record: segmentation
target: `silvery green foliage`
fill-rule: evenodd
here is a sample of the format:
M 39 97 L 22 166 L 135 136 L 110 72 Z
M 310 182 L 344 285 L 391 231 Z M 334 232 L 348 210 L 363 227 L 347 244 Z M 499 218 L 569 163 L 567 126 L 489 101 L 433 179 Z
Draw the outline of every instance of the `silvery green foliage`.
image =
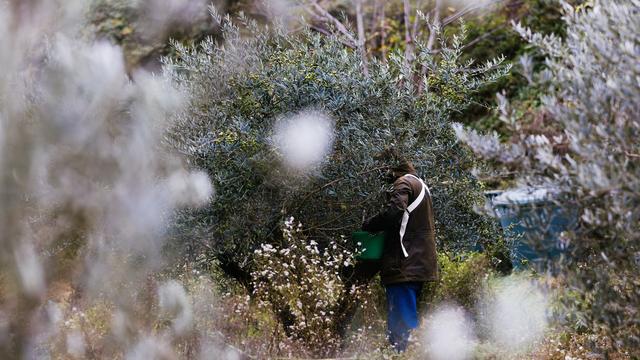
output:
M 471 173 L 475 161 L 467 150 L 458 144 L 448 121 L 450 115 L 467 105 L 473 92 L 506 73 L 509 68 L 497 60 L 476 68 L 471 64 L 458 64 L 464 34 L 457 35 L 450 46 L 443 41 L 443 50 L 438 57 L 419 47 L 419 59 L 430 69 L 422 81 L 425 91 L 419 94 L 413 79 L 421 75 L 407 68 L 401 54 L 394 54 L 389 63 L 371 61 L 368 77 L 364 75 L 358 55 L 335 39 L 304 30 L 297 34 L 290 34 L 277 25 L 266 30 L 243 18 L 239 20 L 251 36 L 244 36 L 229 18 L 223 19 L 213 14 L 221 24 L 224 39 L 220 44 L 208 39 L 194 49 L 176 44 L 177 60 L 166 59 L 166 66 L 193 95 L 188 112 L 181 116 L 169 142 L 187 156 L 194 167 L 205 169 L 214 180 L 217 198 L 203 211 L 185 213 L 183 220 L 190 244 L 211 249 L 222 261 L 248 268 L 251 263 L 250 253 L 261 243 L 282 241 L 279 226 L 285 214 L 293 215 L 306 225 L 305 233 L 322 245 L 359 228 L 365 212 L 372 216 L 385 201 L 381 176 L 385 162 L 373 159 L 387 147 L 393 147 L 415 163 L 419 173 L 431 188 L 435 203 L 438 241 L 442 247 L 460 248 L 491 241 L 497 236 L 491 220 L 475 213 L 472 207 L 483 202 L 480 186 Z M 283 166 L 286 162 L 271 144 L 274 125 L 284 118 L 290 119 L 307 112 L 317 112 L 332 119 L 334 128 L 332 150 L 318 166 L 301 172 Z
M 65 331 L 59 324 L 73 315 L 63 311 L 52 301 L 47 305 L 56 315 L 47 320 L 41 315 L 52 282 L 72 284 L 76 301 L 91 304 L 96 298 L 112 302 L 129 325 L 126 342 L 106 336 L 96 342 L 113 345 L 114 351 L 124 351 L 150 329 L 134 325 L 137 315 L 130 310 L 143 306 L 138 296 L 147 289 L 141 285 L 160 263 L 168 217 L 177 207 L 207 202 L 211 194 L 211 186 L 206 175 L 187 172 L 178 156 L 163 146 L 162 140 L 172 118 L 184 103 L 184 95 L 163 75 L 155 76 L 143 71 L 127 74 L 121 49 L 108 43 L 90 42 L 77 36 L 77 29 L 82 26 L 86 1 L 0 2 L 0 186 L 0 271 L 2 279 L 0 310 L 5 331 L 0 331 L 0 353 L 9 358 L 49 357 L 47 346 L 49 339 Z M 77 352 L 82 352 L 83 342 L 69 333 Z M 183 320 L 181 331 L 190 324 Z
M 574 9 L 566 5 L 567 38 L 562 40 L 556 36 L 536 34 L 516 24 L 516 30 L 546 55 L 546 70 L 539 74 L 537 82 L 545 91 L 541 110 L 549 114 L 557 131 L 557 136 L 523 134 L 515 113 L 504 98 L 499 101 L 502 118 L 514 130 L 517 137 L 513 143 L 500 143 L 495 136 L 486 137 L 456 126 L 457 136 L 484 157 L 519 169 L 522 183 L 555 187 L 565 194 L 565 205 L 579 212 L 579 227 L 565 236 L 573 251 L 562 264 L 576 290 L 573 299 L 583 311 L 575 314 L 577 324 L 592 329 L 604 330 L 613 337 L 617 346 L 628 340 L 627 345 L 637 349 L 640 344 L 637 310 L 640 306 L 640 275 L 638 270 L 640 249 L 640 152 L 638 142 L 640 131 L 640 0 L 602 0 L 593 2 L 592 6 Z

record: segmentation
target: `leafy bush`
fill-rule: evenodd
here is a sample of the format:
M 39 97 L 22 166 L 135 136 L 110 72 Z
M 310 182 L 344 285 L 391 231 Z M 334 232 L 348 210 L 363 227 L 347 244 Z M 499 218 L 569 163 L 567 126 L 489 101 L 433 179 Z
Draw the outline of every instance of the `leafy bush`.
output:
M 562 8 L 557 0 L 527 0 L 525 1 L 510 1 L 500 2 L 495 10 L 487 12 L 477 16 L 472 16 L 466 20 L 469 31 L 469 38 L 471 42 L 465 50 L 464 59 L 476 59 L 476 61 L 485 61 L 499 55 L 505 56 L 506 61 L 517 64 L 520 60 L 529 50 L 527 42 L 523 42 L 520 36 L 510 25 L 512 21 L 521 21 L 523 25 L 531 28 L 535 31 L 546 34 L 553 33 L 563 36 L 566 25 L 561 21 Z M 473 128 L 485 130 L 495 130 L 503 136 L 509 136 L 508 129 L 499 121 L 495 109 L 496 105 L 495 92 L 501 92 L 511 99 L 524 102 L 537 100 L 537 93 L 531 95 L 531 88 L 524 77 L 515 71 L 487 87 L 474 96 L 474 103 L 464 111 L 454 116 L 454 121 L 458 121 Z M 544 57 L 534 57 L 531 61 L 531 66 L 537 69 L 544 67 Z M 569 3 L 580 3 L 582 0 L 570 0 Z M 450 25 L 448 31 L 455 31 L 455 27 Z
M 640 327 L 637 322 L 640 290 L 638 259 L 640 248 L 640 157 L 637 144 L 640 126 L 640 86 L 637 80 L 639 61 L 640 24 L 637 20 L 640 4 L 636 1 L 603 0 L 591 2 L 592 7 L 571 8 L 565 5 L 566 41 L 554 35 L 541 35 L 517 25 L 517 30 L 547 56 L 547 69 L 538 75 L 538 84 L 543 87 L 542 107 L 557 129 L 553 136 L 523 132 L 518 117 L 504 99 L 500 105 L 503 121 L 517 134 L 509 144 L 502 144 L 496 136 L 488 137 L 458 128 L 459 136 L 484 157 L 518 170 L 523 184 L 557 189 L 562 195 L 562 205 L 578 213 L 578 228 L 564 234 L 564 240 L 570 245 L 570 254 L 557 265 L 566 272 L 567 281 L 574 294 L 567 297 L 572 321 L 581 328 L 607 334 L 616 346 L 628 346 L 631 350 L 640 348 Z
M 479 290 L 483 288 L 487 280 L 493 274 L 490 258 L 484 253 L 471 252 L 455 255 L 451 253 L 442 252 L 438 254 L 439 274 L 439 281 L 428 285 L 428 287 L 425 292 L 425 299 L 428 304 L 449 303 L 455 303 L 468 309 L 473 310 L 478 299 Z
M 368 77 L 363 74 L 359 57 L 335 39 L 304 31 L 295 35 L 286 33 L 282 28 L 264 29 L 243 18 L 244 26 L 251 30 L 251 38 L 242 37 L 238 28 L 228 18 L 223 21 L 224 44 L 208 40 L 195 49 L 177 45 L 178 59 L 167 59 L 167 68 L 193 95 L 189 112 L 182 116 L 169 141 L 188 157 L 192 166 L 206 170 L 214 180 L 217 198 L 204 210 L 183 214 L 183 229 L 188 239 L 199 241 L 199 245 L 221 260 L 221 266 L 236 275 L 248 272 L 251 266 L 251 253 L 262 243 L 279 244 L 285 240 L 278 230 L 284 214 L 290 214 L 306 224 L 305 235 L 323 245 L 360 227 L 363 211 L 373 214 L 384 201 L 381 174 L 387 163 L 373 158 L 391 146 L 415 163 L 419 172 L 431 186 L 436 210 L 437 240 L 442 248 L 460 248 L 493 241 L 497 236 L 494 221 L 474 213 L 473 207 L 484 202 L 480 185 L 470 171 L 476 163 L 470 153 L 458 144 L 448 121 L 449 115 L 467 106 L 467 95 L 505 74 L 508 68 L 495 61 L 474 69 L 471 64 L 459 65 L 463 36 L 457 34 L 436 58 L 425 51 L 420 52 L 420 60 L 430 68 L 424 82 L 428 90 L 418 96 L 404 79 L 413 75 L 405 68 L 402 54 L 394 54 L 388 64 L 372 60 Z M 272 142 L 273 127 L 280 118 L 297 114 L 308 109 L 320 112 L 334 120 L 334 146 L 320 166 L 307 173 L 295 172 L 285 167 Z

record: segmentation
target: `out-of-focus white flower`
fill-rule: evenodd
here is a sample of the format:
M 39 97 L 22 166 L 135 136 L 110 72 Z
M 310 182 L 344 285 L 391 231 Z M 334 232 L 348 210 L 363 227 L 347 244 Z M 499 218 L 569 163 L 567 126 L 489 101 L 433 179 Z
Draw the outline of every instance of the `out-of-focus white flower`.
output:
M 492 341 L 512 353 L 518 353 L 526 350 L 537 341 L 541 339 L 547 327 L 547 316 L 548 300 L 539 287 L 530 280 L 516 276 L 512 276 L 500 280 L 493 289 L 489 289 L 483 300 L 485 308 L 485 315 L 482 319 L 485 327 L 489 329 Z
M 173 315 L 174 317 L 172 324 L 173 329 L 177 334 L 181 334 L 188 330 L 191 327 L 193 319 L 192 308 L 190 300 L 183 286 L 177 282 L 172 280 L 160 286 L 158 290 L 159 304 L 161 311 Z
M 44 275 L 44 270 L 40 261 L 39 257 L 35 251 L 33 245 L 27 242 L 22 242 L 15 251 L 14 255 L 18 270 L 22 287 L 25 293 L 30 296 L 37 297 L 42 295 L 46 289 Z
M 126 353 L 125 360 L 136 360 L 159 359 L 168 359 L 175 358 L 175 355 L 171 349 L 170 345 L 165 341 L 159 338 L 153 337 L 144 337 L 129 351 Z
M 316 111 L 305 111 L 290 117 L 281 119 L 277 123 L 273 137 L 274 145 L 282 155 L 285 164 L 292 169 L 299 171 L 309 171 L 320 165 L 331 149 L 333 142 L 333 121 L 326 115 Z
M 197 171 L 188 173 L 184 171 L 179 171 L 172 174 L 167 180 L 167 189 L 171 195 L 173 202 L 179 205 L 190 205 L 199 206 L 204 204 L 211 199 L 213 192 L 213 188 L 207 174 L 201 171 Z
M 76 358 L 84 358 L 85 354 L 85 342 L 83 334 L 78 330 L 74 330 L 67 334 L 66 341 L 66 346 L 68 354 Z
M 428 322 L 424 336 L 428 353 L 430 358 L 436 360 L 464 360 L 472 358 L 476 344 L 476 339 L 473 331 L 474 325 L 462 308 L 455 306 L 444 306 L 436 311 L 432 316 L 425 320 Z

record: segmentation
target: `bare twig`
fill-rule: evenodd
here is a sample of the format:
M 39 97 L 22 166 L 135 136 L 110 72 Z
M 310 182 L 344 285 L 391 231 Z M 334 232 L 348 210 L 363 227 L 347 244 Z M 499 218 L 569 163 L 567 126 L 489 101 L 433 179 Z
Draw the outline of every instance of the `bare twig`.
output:
M 386 23 L 385 4 L 384 1 L 381 5 L 380 18 L 381 40 L 380 47 L 382 51 L 382 58 L 383 62 L 387 62 L 387 56 L 386 43 L 385 45 L 386 39 Z
M 490 37 L 491 36 L 498 30 L 504 27 L 504 23 L 503 25 L 499 26 L 494 29 L 479 36 L 465 44 L 461 49 L 464 50 L 473 46 L 485 39 Z
M 436 0 L 433 12 L 433 23 L 430 32 L 427 44 L 427 49 L 432 51 L 436 39 L 437 29 L 440 25 L 440 9 L 442 5 L 442 0 Z M 423 73 L 426 73 L 426 69 L 423 67 Z
M 328 36 L 333 36 L 335 35 L 328 30 L 318 25 L 312 25 L 314 24 L 310 25 L 309 24 L 309 28 L 322 34 Z M 356 47 L 354 44 L 349 41 L 345 39 L 337 38 L 337 40 L 347 47 L 352 48 L 350 49 L 355 49 Z
M 343 178 L 338 178 L 331 181 L 323 185 L 308 193 L 298 204 L 296 210 L 302 207 L 310 197 L 327 188 L 335 184 L 345 180 L 350 179 L 347 177 L 341 177 Z M 363 175 L 380 170 L 388 169 L 388 166 L 380 166 L 374 168 L 368 169 L 360 172 L 355 175 L 359 176 Z
M 346 37 L 354 46 L 352 47 L 356 47 L 357 42 L 350 31 L 346 27 L 345 25 L 332 15 L 325 9 L 315 0 L 310 0 L 309 3 L 312 7 L 320 15 L 317 15 L 332 23 L 340 33 Z
M 330 231 L 336 231 L 345 229 L 353 226 L 352 224 L 339 227 L 324 227 L 330 225 L 340 220 L 350 219 L 354 219 L 358 220 L 358 214 L 352 211 L 350 215 L 340 214 L 329 220 L 311 227 L 306 228 L 305 231 L 313 230 Z M 367 202 L 374 196 L 374 194 L 370 194 L 361 201 L 353 205 L 352 208 L 357 209 Z
M 444 27 L 452 23 L 462 17 L 476 10 L 484 7 L 488 7 L 501 2 L 505 0 L 492 0 L 492 1 L 485 3 L 484 2 L 472 3 L 468 5 L 459 11 L 442 20 L 441 26 Z
M 420 32 L 419 30 L 420 16 L 416 15 L 414 18 L 413 28 L 412 33 L 412 37 L 414 40 L 419 38 Z M 417 0 L 416 7 L 416 12 L 420 10 L 423 4 L 423 0 Z
M 217 330 L 214 334 L 215 337 L 217 337 L 219 342 L 227 349 L 224 350 L 231 350 L 231 351 L 235 352 L 236 358 L 241 359 L 256 359 L 256 357 L 244 352 L 238 348 L 226 342 L 226 337 L 222 332 L 218 331 Z
M 432 51 L 436 40 L 437 30 L 440 25 L 440 9 L 442 5 L 442 0 L 435 0 L 434 10 L 432 10 L 433 16 L 433 24 L 428 24 L 430 25 L 429 36 L 426 47 L 430 51 Z M 420 94 L 424 91 L 425 85 L 424 81 L 421 80 L 427 76 L 427 66 L 422 65 L 420 74 L 421 74 L 418 87 L 418 93 Z
M 372 33 L 377 33 L 376 27 L 378 24 L 377 19 L 379 18 L 380 12 L 380 0 L 374 0 L 373 8 L 374 10 L 373 14 L 371 18 L 372 20 L 370 24 L 369 32 Z
M 358 36 L 358 48 L 362 61 L 364 74 L 368 77 L 368 67 L 367 54 L 365 40 L 364 21 L 363 17 L 362 0 L 355 0 L 356 6 L 356 17 Z
M 404 12 L 404 17 L 405 39 L 405 63 L 408 68 L 410 67 L 414 57 L 413 45 L 413 41 L 410 28 L 411 27 L 410 16 L 411 7 L 410 6 L 409 0 L 403 0 Z

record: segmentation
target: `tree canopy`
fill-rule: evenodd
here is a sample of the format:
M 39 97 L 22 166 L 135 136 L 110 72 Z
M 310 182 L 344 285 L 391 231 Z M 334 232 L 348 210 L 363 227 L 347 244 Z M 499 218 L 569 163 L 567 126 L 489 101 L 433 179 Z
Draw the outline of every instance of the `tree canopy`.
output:
M 253 35 L 245 38 L 227 17 L 223 22 L 224 41 L 221 45 L 209 39 L 196 48 L 177 46 L 178 60 L 166 62 L 175 78 L 193 94 L 190 111 L 182 115 L 169 142 L 187 156 L 192 166 L 207 170 L 214 182 L 217 197 L 203 210 L 184 214 L 182 223 L 189 239 L 201 239 L 204 246 L 225 261 L 231 260 L 242 267 L 250 265 L 250 254 L 260 243 L 281 241 L 278 232 L 283 217 L 291 215 L 303 223 L 306 234 L 322 243 L 360 228 L 363 211 L 372 216 L 385 201 L 381 174 L 388 163 L 377 157 L 390 148 L 413 162 L 421 175 L 431 188 L 436 209 L 437 239 L 442 248 L 472 247 L 493 242 L 497 238 L 495 225 L 491 220 L 475 212 L 473 207 L 484 204 L 481 187 L 472 173 L 475 162 L 469 151 L 458 143 L 448 118 L 468 105 L 468 95 L 504 75 L 509 69 L 496 59 L 476 68 L 471 62 L 459 64 L 465 31 L 456 35 L 448 42 L 442 39 L 443 50 L 435 57 L 426 49 L 419 49 L 418 57 L 428 70 L 422 81 L 425 91 L 419 93 L 408 79 L 420 75 L 405 66 L 404 53 L 394 53 L 389 62 L 372 60 L 365 76 L 359 55 L 334 38 L 307 31 L 293 35 L 280 28 L 262 28 L 246 18 L 239 18 Z M 332 149 L 318 166 L 306 172 L 295 171 L 284 166 L 282 156 L 273 145 L 273 128 L 280 119 L 310 110 L 323 113 L 334 121 L 334 140 Z

